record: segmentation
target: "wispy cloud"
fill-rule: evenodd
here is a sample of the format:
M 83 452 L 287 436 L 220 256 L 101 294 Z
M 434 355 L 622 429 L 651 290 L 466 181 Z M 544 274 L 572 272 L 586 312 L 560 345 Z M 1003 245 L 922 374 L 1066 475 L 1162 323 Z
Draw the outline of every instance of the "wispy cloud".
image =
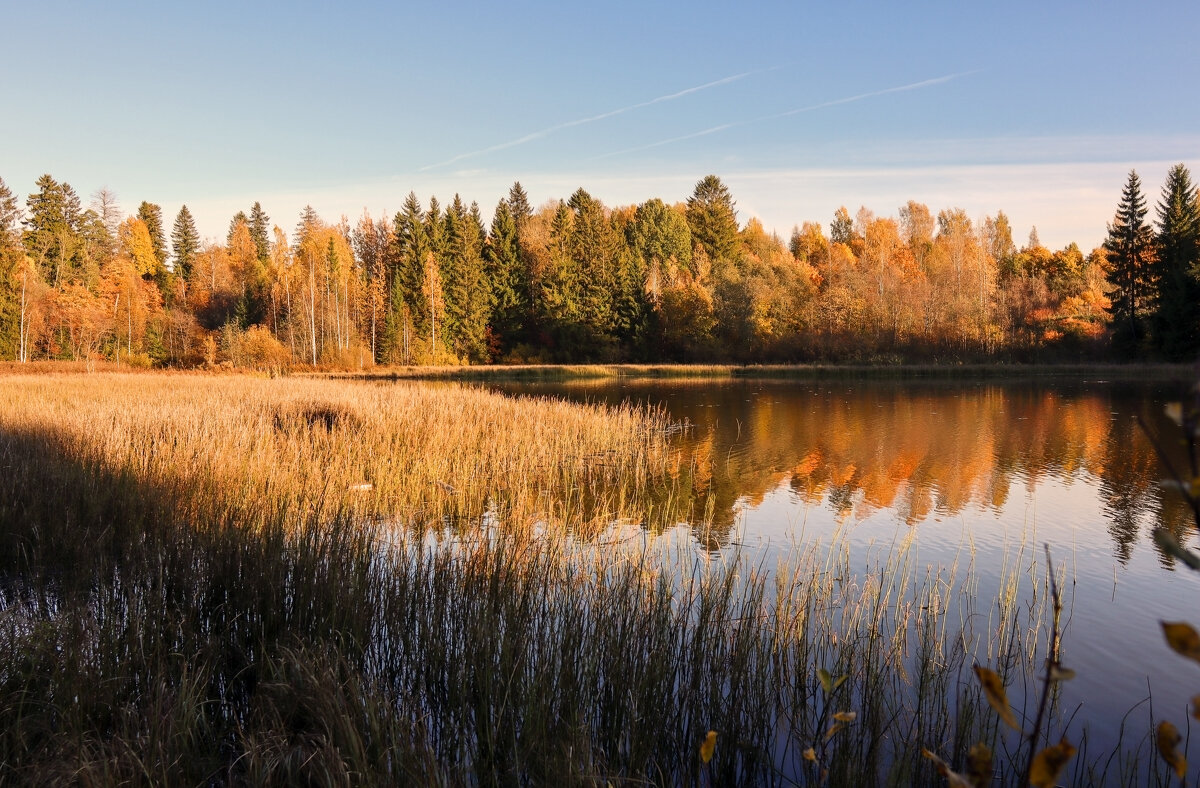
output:
M 717 133 L 732 128 L 746 126 L 766 122 L 839 105 L 852 103 L 888 94 L 910 91 L 945 83 L 976 72 L 970 71 L 952 74 L 908 84 L 860 94 L 819 103 L 759 117 L 727 123 L 691 133 L 600 155 L 592 159 L 603 159 L 646 150 Z
M 747 77 L 775 70 L 777 67 L 740 73 L 648 100 L 598 114 L 554 125 L 509 141 L 477 150 L 460 154 L 444 161 L 422 167 L 418 171 L 422 172 L 451 165 L 463 160 L 480 156 L 514 147 L 540 139 L 562 130 L 588 124 L 654 105 L 678 99 L 705 90 L 735 82 Z

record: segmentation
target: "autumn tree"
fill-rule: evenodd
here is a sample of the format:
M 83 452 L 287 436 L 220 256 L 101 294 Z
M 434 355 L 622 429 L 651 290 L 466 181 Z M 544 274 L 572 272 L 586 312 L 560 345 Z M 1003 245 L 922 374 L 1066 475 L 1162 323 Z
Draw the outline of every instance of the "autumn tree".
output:
M 1135 348 L 1144 334 L 1143 321 L 1151 307 L 1155 285 L 1152 268 L 1154 257 L 1152 229 L 1144 222 L 1147 209 L 1138 174 L 1131 169 L 1114 218 L 1108 226 L 1108 235 L 1104 245 L 1109 261 L 1109 280 L 1112 287 L 1112 311 L 1117 342 L 1128 348 Z
M 23 362 L 27 357 L 26 333 L 28 268 L 25 253 L 20 241 L 19 226 L 21 212 L 16 197 L 0 177 L 0 358 L 11 358 Z
M 388 248 L 392 233 L 391 223 L 385 218 L 375 222 L 365 210 L 353 232 L 352 238 L 355 254 L 360 263 L 366 282 L 362 293 L 364 300 L 361 308 L 362 322 L 361 327 L 374 361 L 380 361 L 380 339 L 384 325 L 387 291 L 387 268 Z
M 1157 232 L 1155 238 L 1155 304 L 1151 322 L 1156 345 L 1170 359 L 1184 359 L 1194 356 L 1200 345 L 1200 273 L 1200 198 L 1185 165 L 1177 164 L 1169 171 L 1157 209 Z
M 854 222 L 845 206 L 841 206 L 835 213 L 834 218 L 830 225 L 830 242 L 842 244 L 850 247 L 855 239 Z

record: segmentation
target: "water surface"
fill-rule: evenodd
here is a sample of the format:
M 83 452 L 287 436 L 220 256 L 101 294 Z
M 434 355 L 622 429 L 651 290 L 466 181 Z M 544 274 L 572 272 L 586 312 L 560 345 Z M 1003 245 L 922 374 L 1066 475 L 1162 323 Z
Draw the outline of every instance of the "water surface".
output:
M 697 550 L 720 554 L 739 550 L 757 564 L 770 564 L 802 545 L 843 539 L 864 571 L 898 549 L 907 549 L 914 572 L 955 569 L 957 578 L 971 574 L 978 616 L 985 616 L 1006 578 L 1021 577 L 1024 591 L 1045 579 L 1043 544 L 1064 569 L 1068 621 L 1063 662 L 1079 675 L 1065 686 L 1060 706 L 1075 742 L 1086 728 L 1093 754 L 1114 744 L 1124 718 L 1127 745 L 1144 735 L 1153 717 L 1186 725 L 1188 699 L 1200 692 L 1200 669 L 1168 650 L 1161 635 L 1159 620 L 1200 620 L 1200 574 L 1178 566 L 1153 543 L 1151 529 L 1164 524 L 1196 546 L 1195 527 L 1180 497 L 1157 484 L 1165 475 L 1153 446 L 1136 422 L 1139 414 L 1158 435 L 1174 463 L 1185 462 L 1162 405 L 1187 393 L 1184 385 L 1077 379 L 1051 382 L 873 381 L 636 381 L 496 385 L 505 392 L 608 402 L 630 400 L 660 405 L 693 427 L 678 439 L 679 472 L 694 497 L 689 528 Z

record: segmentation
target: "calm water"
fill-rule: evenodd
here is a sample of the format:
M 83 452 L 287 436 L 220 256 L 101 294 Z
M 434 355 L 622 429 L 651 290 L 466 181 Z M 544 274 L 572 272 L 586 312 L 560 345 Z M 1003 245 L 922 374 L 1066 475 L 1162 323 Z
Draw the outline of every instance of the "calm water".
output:
M 759 564 L 784 556 L 795 546 L 844 538 L 851 547 L 853 564 L 866 568 L 905 542 L 917 567 L 970 566 L 977 583 L 978 608 L 985 616 L 1005 574 L 1037 561 L 1039 570 L 1025 573 L 1024 588 L 1044 574 L 1042 544 L 1049 544 L 1055 563 L 1066 565 L 1067 626 L 1063 662 L 1079 675 L 1064 686 L 1061 708 L 1072 719 L 1068 735 L 1075 741 L 1086 726 L 1092 749 L 1112 746 L 1125 713 L 1136 740 L 1149 728 L 1151 697 L 1155 717 L 1186 726 L 1188 699 L 1200 692 L 1200 670 L 1166 648 L 1158 621 L 1187 620 L 1200 627 L 1200 574 L 1175 566 L 1151 541 L 1151 528 L 1164 523 L 1197 544 L 1188 514 L 1178 497 L 1157 486 L 1164 474 L 1152 446 L 1134 420 L 1140 413 L 1159 434 L 1174 435 L 1161 410 L 1164 402 L 1183 398 L 1185 385 L 1075 381 L 1018 383 L 765 381 L 504 385 L 502 391 L 608 402 L 630 400 L 664 405 L 673 418 L 695 425 L 678 443 L 682 467 L 692 468 L 698 522 L 689 524 L 697 551 L 743 551 Z M 698 525 L 706 508 L 717 527 L 709 532 Z

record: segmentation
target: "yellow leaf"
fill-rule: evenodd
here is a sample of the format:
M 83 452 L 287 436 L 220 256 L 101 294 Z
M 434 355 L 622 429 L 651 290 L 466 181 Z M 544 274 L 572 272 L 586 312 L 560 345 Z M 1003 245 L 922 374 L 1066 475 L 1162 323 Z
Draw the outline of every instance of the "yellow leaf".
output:
M 1183 422 L 1183 411 L 1181 402 L 1171 402 L 1164 405 L 1164 413 L 1178 426 L 1182 426 Z
M 833 714 L 833 719 L 839 722 L 849 723 L 854 721 L 857 717 L 857 713 L 853 711 L 844 711 Z
M 835 735 L 841 730 L 845 728 L 844 724 L 839 722 L 831 726 L 826 733 L 824 739 L 827 741 Z
M 1168 645 L 1176 652 L 1195 661 L 1200 662 L 1200 634 L 1190 625 L 1185 622 L 1165 622 L 1160 622 Z
M 963 776 L 951 770 L 949 766 L 939 757 L 927 749 L 922 748 L 922 755 L 926 758 L 933 762 L 937 771 L 940 776 L 945 777 L 948 781 L 949 788 L 974 788 L 970 782 Z
M 1075 753 L 1075 749 L 1064 736 L 1059 744 L 1047 747 L 1036 755 L 1030 768 L 1030 784 L 1036 788 L 1055 788 L 1058 776 L 1063 768 Z
M 1193 710 L 1192 715 L 1194 719 L 1200 720 L 1200 694 L 1192 697 Z
M 1176 748 L 1181 740 L 1181 736 L 1173 724 L 1164 720 L 1156 727 L 1156 746 L 1162 758 L 1174 771 L 1177 777 L 1182 780 L 1186 776 L 1187 766 L 1187 760 Z
M 700 748 L 700 757 L 702 762 L 706 764 L 710 762 L 714 755 L 717 736 L 717 732 L 711 729 L 707 734 L 705 739 Z
M 817 758 L 814 748 L 810 747 L 805 750 L 802 755 L 805 760 L 812 762 L 816 762 Z
M 989 703 L 1005 723 L 1015 730 L 1020 730 L 1007 699 L 1003 684 L 997 673 L 976 664 L 974 670 L 980 682 Z
M 832 692 L 832 677 L 828 670 L 824 668 L 819 668 L 817 672 L 818 678 L 825 693 L 828 694 Z

